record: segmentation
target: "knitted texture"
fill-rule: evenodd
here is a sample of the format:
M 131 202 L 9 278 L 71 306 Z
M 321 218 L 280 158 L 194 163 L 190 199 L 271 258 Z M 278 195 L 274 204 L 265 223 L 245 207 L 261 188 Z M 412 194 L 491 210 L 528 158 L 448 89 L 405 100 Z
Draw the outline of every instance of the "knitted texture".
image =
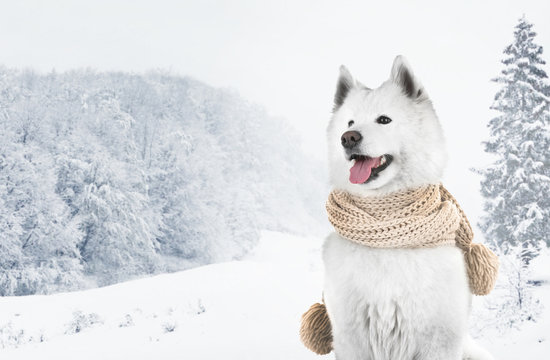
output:
M 410 248 L 431 247 L 454 244 L 464 251 L 466 266 L 472 293 L 478 295 L 487 295 L 494 286 L 498 270 L 498 259 L 495 254 L 481 244 L 472 244 L 473 232 L 470 224 L 455 198 L 441 185 L 427 185 L 421 187 L 377 197 L 358 197 L 342 191 L 331 191 L 326 206 L 329 220 L 341 236 L 352 241 L 366 246 L 380 248 Z
M 498 271 L 498 259 L 493 252 L 481 244 L 472 244 L 473 234 L 471 225 L 454 197 L 441 185 L 429 185 L 380 197 L 358 197 L 342 191 L 332 191 L 326 204 L 329 220 L 340 235 L 352 241 L 369 247 L 384 248 L 410 248 L 433 247 L 443 245 L 455 245 L 463 250 L 471 292 L 476 295 L 486 295 L 493 289 Z M 318 354 L 328 354 L 332 349 L 332 333 L 330 321 L 325 305 L 316 303 L 303 316 L 299 335 L 305 346 Z

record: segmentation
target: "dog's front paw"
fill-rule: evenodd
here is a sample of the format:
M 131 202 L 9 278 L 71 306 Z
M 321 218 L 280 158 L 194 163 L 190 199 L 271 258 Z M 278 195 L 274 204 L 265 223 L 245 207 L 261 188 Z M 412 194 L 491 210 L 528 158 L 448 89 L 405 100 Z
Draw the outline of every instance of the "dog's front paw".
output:
M 486 350 L 480 346 L 469 336 L 465 340 L 463 347 L 463 355 L 462 360 L 494 360 L 494 357 Z

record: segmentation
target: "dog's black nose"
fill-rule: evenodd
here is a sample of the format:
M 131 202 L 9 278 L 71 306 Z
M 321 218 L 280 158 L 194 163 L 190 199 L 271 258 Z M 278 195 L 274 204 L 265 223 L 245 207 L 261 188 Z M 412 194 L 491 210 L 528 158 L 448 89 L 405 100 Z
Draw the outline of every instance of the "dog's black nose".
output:
M 362 137 L 360 133 L 356 131 L 346 131 L 341 137 L 341 143 L 344 148 L 349 149 L 350 149 L 357 145 L 362 139 Z

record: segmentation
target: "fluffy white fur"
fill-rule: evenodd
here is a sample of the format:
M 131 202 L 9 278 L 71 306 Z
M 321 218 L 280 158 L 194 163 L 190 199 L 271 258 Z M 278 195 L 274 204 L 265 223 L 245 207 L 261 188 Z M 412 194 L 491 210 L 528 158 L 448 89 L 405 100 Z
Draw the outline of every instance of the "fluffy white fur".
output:
M 325 279 L 324 298 L 333 328 L 335 356 L 339 360 L 454 360 L 465 359 L 488 360 L 493 358 L 477 345 L 467 336 L 467 323 L 471 299 L 462 251 L 453 246 L 422 249 L 377 249 L 355 244 L 333 232 L 326 240 L 324 247 Z M 349 85 L 345 98 L 335 111 L 328 128 L 329 160 L 330 177 L 333 187 L 361 196 L 374 196 L 427 184 L 439 184 L 446 161 L 445 142 L 441 127 L 428 96 L 404 59 L 400 56 L 395 59 L 389 80 L 376 89 L 369 89 L 353 79 L 347 68 L 341 67 L 339 83 Z M 349 180 L 349 169 L 353 166 L 340 142 L 341 135 L 348 130 L 358 130 L 363 137 L 358 149 L 361 154 L 373 157 L 389 154 L 395 159 L 376 179 L 364 184 L 352 184 Z M 383 125 L 375 121 L 382 114 L 392 119 L 391 123 Z M 409 94 L 405 94 L 407 79 Z M 347 126 L 350 120 L 354 121 L 352 127 Z

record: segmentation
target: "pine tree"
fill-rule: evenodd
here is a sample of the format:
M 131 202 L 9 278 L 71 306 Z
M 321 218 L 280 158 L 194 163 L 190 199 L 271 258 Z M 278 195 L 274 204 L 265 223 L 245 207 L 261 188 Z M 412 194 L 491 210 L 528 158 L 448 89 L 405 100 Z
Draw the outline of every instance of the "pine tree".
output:
M 523 16 L 515 28 L 513 43 L 505 48 L 504 68 L 500 76 L 492 80 L 503 85 L 496 95 L 491 109 L 498 111 L 499 115 L 489 121 L 490 139 L 484 143 L 486 152 L 495 155 L 496 159 L 492 165 L 482 171 L 481 192 L 485 199 L 484 207 L 486 214 L 481 220 L 480 225 L 487 239 L 504 250 L 520 244 L 524 250 L 521 258 L 527 264 L 536 254 L 537 246 L 541 240 L 550 245 L 550 161 L 550 120 L 549 99 L 545 94 L 547 86 L 547 75 L 541 66 L 546 63 L 542 58 L 543 48 L 534 42 L 535 34 L 533 27 Z

